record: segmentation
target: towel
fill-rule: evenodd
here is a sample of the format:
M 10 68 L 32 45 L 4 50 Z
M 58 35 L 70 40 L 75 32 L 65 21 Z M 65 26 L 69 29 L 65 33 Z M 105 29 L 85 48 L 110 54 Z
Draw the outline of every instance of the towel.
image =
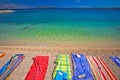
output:
M 92 73 L 90 67 L 90 66 L 85 56 L 82 54 L 79 55 L 79 54 L 72 53 L 72 59 L 74 67 L 74 72 L 72 80 L 94 80 L 94 76 L 93 78 Z
M 14 70 L 20 63 L 20 61 L 21 63 L 24 57 L 24 55 L 22 54 L 17 54 L 13 56 L 12 57 L 1 69 L 1 75 L 0 80 L 4 80 L 9 76 L 12 71 L 14 71 Z
M 37 56 L 33 58 L 34 61 L 25 79 L 26 80 L 44 80 L 46 73 L 48 65 L 48 62 L 49 56 Z
M 92 70 L 95 76 L 96 80 L 118 80 L 114 74 L 107 65 L 102 58 L 93 56 L 91 56 L 87 57 L 87 58 L 90 64 Z
M 67 80 L 67 73 L 64 72 L 60 70 L 57 70 L 56 75 L 54 80 Z
M 120 58 L 117 56 L 111 56 L 110 59 L 114 62 L 115 62 L 118 67 L 120 67 Z
M 67 74 L 67 80 L 71 80 L 72 75 L 71 74 L 70 63 L 69 56 L 64 54 L 58 54 L 57 57 L 56 61 L 56 65 L 55 69 L 53 73 L 53 79 L 55 80 L 55 78 L 58 70 L 59 72 L 59 70 Z
M 5 52 L 0 52 L 0 58 L 4 57 L 6 54 Z

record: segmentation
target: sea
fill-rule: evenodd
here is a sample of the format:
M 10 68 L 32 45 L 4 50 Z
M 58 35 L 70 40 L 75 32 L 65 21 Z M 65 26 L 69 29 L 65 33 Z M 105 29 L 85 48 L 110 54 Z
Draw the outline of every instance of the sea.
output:
M 51 42 L 51 44 L 55 44 L 60 43 L 60 44 L 64 43 L 71 44 L 76 44 L 76 45 L 83 42 L 89 43 L 93 43 L 98 42 L 98 43 L 102 42 L 117 43 L 115 44 L 120 43 L 120 10 L 100 10 L 94 9 L 96 10 L 90 9 L 34 9 L 30 10 L 15 10 L 15 12 L 9 13 L 1 13 L 0 16 L 0 45 L 24 45 L 28 44 L 30 45 L 36 44 L 43 45 L 47 45 L 47 43 Z

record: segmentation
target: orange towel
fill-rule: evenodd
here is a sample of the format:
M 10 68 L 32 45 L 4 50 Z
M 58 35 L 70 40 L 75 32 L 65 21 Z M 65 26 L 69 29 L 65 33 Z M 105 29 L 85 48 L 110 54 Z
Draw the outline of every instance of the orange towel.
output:
M 6 54 L 5 52 L 0 52 L 0 58 L 4 57 Z

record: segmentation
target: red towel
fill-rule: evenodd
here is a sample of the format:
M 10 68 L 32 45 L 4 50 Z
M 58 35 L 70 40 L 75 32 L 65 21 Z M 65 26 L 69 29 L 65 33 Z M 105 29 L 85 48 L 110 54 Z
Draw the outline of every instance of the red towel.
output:
M 25 79 L 26 80 L 44 80 L 47 69 L 49 56 L 35 56 L 37 57 L 33 58 L 34 62 L 31 67 Z
M 102 58 L 98 57 L 91 56 L 86 58 L 89 60 L 91 66 L 91 70 L 92 69 L 95 76 L 96 80 L 118 80 L 114 74 L 111 70 L 103 60 Z

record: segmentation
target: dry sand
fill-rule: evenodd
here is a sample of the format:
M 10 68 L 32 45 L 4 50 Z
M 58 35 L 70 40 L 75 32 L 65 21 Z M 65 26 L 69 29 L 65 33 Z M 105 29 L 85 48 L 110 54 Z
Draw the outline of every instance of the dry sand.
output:
M 0 59 L 0 67 L 2 67 L 6 62 L 7 61 L 11 58 L 11 56 L 17 53 L 24 53 L 25 57 L 23 61 L 21 63 L 11 74 L 9 80 L 24 80 L 26 75 L 29 70 L 31 65 L 32 65 L 33 61 L 32 58 L 36 56 L 46 55 L 50 57 L 49 60 L 49 62 L 47 72 L 45 79 L 46 80 L 52 80 L 52 73 L 54 69 L 55 65 L 54 62 L 56 58 L 56 55 L 60 53 L 64 53 L 65 55 L 65 53 L 70 55 L 72 52 L 81 53 L 82 53 L 88 56 L 90 55 L 99 56 L 103 58 L 110 68 L 114 73 L 118 79 L 119 80 L 120 80 L 120 75 L 119 77 L 120 72 L 120 68 L 115 65 L 109 58 L 109 56 L 115 55 L 119 55 L 120 57 L 120 49 L 118 48 L 113 48 L 109 49 L 111 48 L 105 49 L 104 47 L 104 49 L 93 48 L 89 49 L 91 48 L 80 48 L 64 47 L 26 47 L 20 46 L 22 47 L 14 46 L 13 47 L 7 46 L 9 47 L 4 46 L 0 46 L 0 51 L 4 51 L 8 54 L 6 56 Z

